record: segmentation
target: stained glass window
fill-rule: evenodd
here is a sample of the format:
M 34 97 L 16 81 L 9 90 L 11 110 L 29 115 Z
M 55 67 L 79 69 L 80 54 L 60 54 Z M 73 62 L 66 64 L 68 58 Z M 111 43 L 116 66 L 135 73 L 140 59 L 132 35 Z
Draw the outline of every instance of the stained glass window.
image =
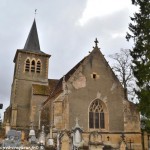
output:
M 97 100 L 93 101 L 89 109 L 89 128 L 94 128 L 96 129 L 101 128 L 105 128 L 105 117 L 103 109 L 103 107 L 100 100 L 98 98 Z

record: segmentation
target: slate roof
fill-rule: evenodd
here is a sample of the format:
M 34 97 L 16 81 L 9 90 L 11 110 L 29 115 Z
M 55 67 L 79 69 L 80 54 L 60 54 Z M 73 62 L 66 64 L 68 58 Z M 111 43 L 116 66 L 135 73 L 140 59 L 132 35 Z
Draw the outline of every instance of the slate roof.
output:
M 40 48 L 39 40 L 38 35 L 36 24 L 35 18 L 32 25 L 32 26 L 27 39 L 24 47 L 24 50 L 35 51 L 36 52 L 40 52 L 41 51 Z
M 32 26 L 27 39 L 25 45 L 23 49 L 18 49 L 16 53 L 14 58 L 14 62 L 16 62 L 16 58 L 17 58 L 19 52 L 30 53 L 43 55 L 49 57 L 52 55 L 49 55 L 41 51 L 40 46 L 38 35 L 36 24 L 35 18 L 32 25 Z

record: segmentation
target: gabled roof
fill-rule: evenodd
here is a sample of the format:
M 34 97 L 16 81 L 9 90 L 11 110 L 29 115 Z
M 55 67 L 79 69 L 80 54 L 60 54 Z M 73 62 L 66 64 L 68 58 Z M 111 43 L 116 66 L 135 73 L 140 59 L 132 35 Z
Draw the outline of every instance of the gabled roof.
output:
M 65 78 L 66 83 L 69 79 L 79 67 L 83 62 L 85 60 L 89 57 L 91 56 L 93 51 L 99 49 L 97 45 L 98 42 L 96 38 L 95 45 L 95 46 L 91 53 L 90 54 L 82 59 L 79 63 L 77 63 L 65 76 L 64 74 Z M 61 93 L 63 89 L 62 88 L 63 76 L 58 82 L 51 93 L 50 94 L 50 95 L 47 100 L 43 103 L 43 107 L 52 97 L 54 97 Z
M 41 51 L 40 48 L 39 40 L 38 35 L 36 24 L 35 18 L 32 25 L 32 26 L 27 39 L 24 47 L 24 50 L 34 51 L 39 52 Z
M 59 80 L 58 81 L 56 85 L 53 89 L 52 92 L 51 91 L 49 98 L 42 104 L 45 105 L 49 100 L 49 99 L 57 95 L 62 92 L 63 89 L 62 88 L 63 77 Z M 85 57 L 77 64 L 65 75 L 64 74 L 65 78 L 66 83 L 69 79 L 79 67 L 82 63 L 87 57 L 88 56 Z
M 108 63 L 101 52 L 99 46 L 98 48 L 98 43 L 97 39 L 93 42 L 95 42 L 95 47 L 93 47 L 93 49 L 88 56 L 85 57 L 77 64 L 65 75 L 64 74 L 66 83 L 69 79 L 80 66 L 86 59 L 90 59 L 89 60 L 92 66 L 93 53 L 97 52 L 98 51 L 101 57 L 99 58 L 103 59 L 103 60 L 106 65 L 110 70 L 111 73 L 115 80 L 117 80 L 118 84 L 119 82 L 121 86 L 122 88 L 122 86 L 119 80 L 115 75 Z M 50 94 L 50 95 L 47 100 L 43 103 L 43 107 L 52 97 L 54 97 L 61 93 L 63 89 L 62 88 L 63 76 L 58 82 L 56 86 L 55 86 L 53 90 Z
M 87 58 L 85 57 L 77 64 L 65 75 L 64 74 L 65 78 L 66 83 L 68 80 L 74 73 L 79 67 L 82 62 Z M 54 90 L 51 94 L 51 96 L 53 96 L 58 93 L 62 91 L 62 86 L 63 76 L 59 81 Z

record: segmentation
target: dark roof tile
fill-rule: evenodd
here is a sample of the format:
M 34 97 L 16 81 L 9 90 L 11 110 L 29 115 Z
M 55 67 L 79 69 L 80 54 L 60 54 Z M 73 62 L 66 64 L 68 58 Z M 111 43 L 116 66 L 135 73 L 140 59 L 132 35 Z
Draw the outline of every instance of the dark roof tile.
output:
M 38 35 L 36 24 L 35 19 L 34 21 L 29 34 L 25 44 L 24 49 L 25 50 L 33 51 L 40 52 L 40 47 Z

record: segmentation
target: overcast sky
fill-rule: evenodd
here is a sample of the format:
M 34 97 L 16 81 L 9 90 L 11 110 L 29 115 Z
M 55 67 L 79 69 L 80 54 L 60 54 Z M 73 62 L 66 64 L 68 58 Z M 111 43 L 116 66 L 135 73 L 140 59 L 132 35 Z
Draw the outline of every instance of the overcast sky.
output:
M 0 0 L 0 61 L 1 59 L 0 68 L 0 103 L 4 103 L 3 111 L 9 105 L 11 89 L 11 86 L 13 78 L 14 65 L 13 60 L 17 49 L 22 49 L 26 41 L 28 35 L 35 16 L 34 11 L 37 8 L 36 20 L 37 26 L 41 49 L 42 51 L 51 55 L 49 67 L 49 78 L 60 78 L 65 74 L 77 63 L 91 51 L 94 45 L 94 41 L 97 36 L 99 42 L 99 46 L 106 59 L 109 61 L 108 55 L 119 52 L 121 48 L 127 49 L 132 47 L 132 43 L 127 42 L 125 38 L 126 34 L 128 30 L 128 25 L 130 21 L 130 16 L 132 16 L 135 10 L 134 6 L 131 5 L 131 0 L 14 0 Z

